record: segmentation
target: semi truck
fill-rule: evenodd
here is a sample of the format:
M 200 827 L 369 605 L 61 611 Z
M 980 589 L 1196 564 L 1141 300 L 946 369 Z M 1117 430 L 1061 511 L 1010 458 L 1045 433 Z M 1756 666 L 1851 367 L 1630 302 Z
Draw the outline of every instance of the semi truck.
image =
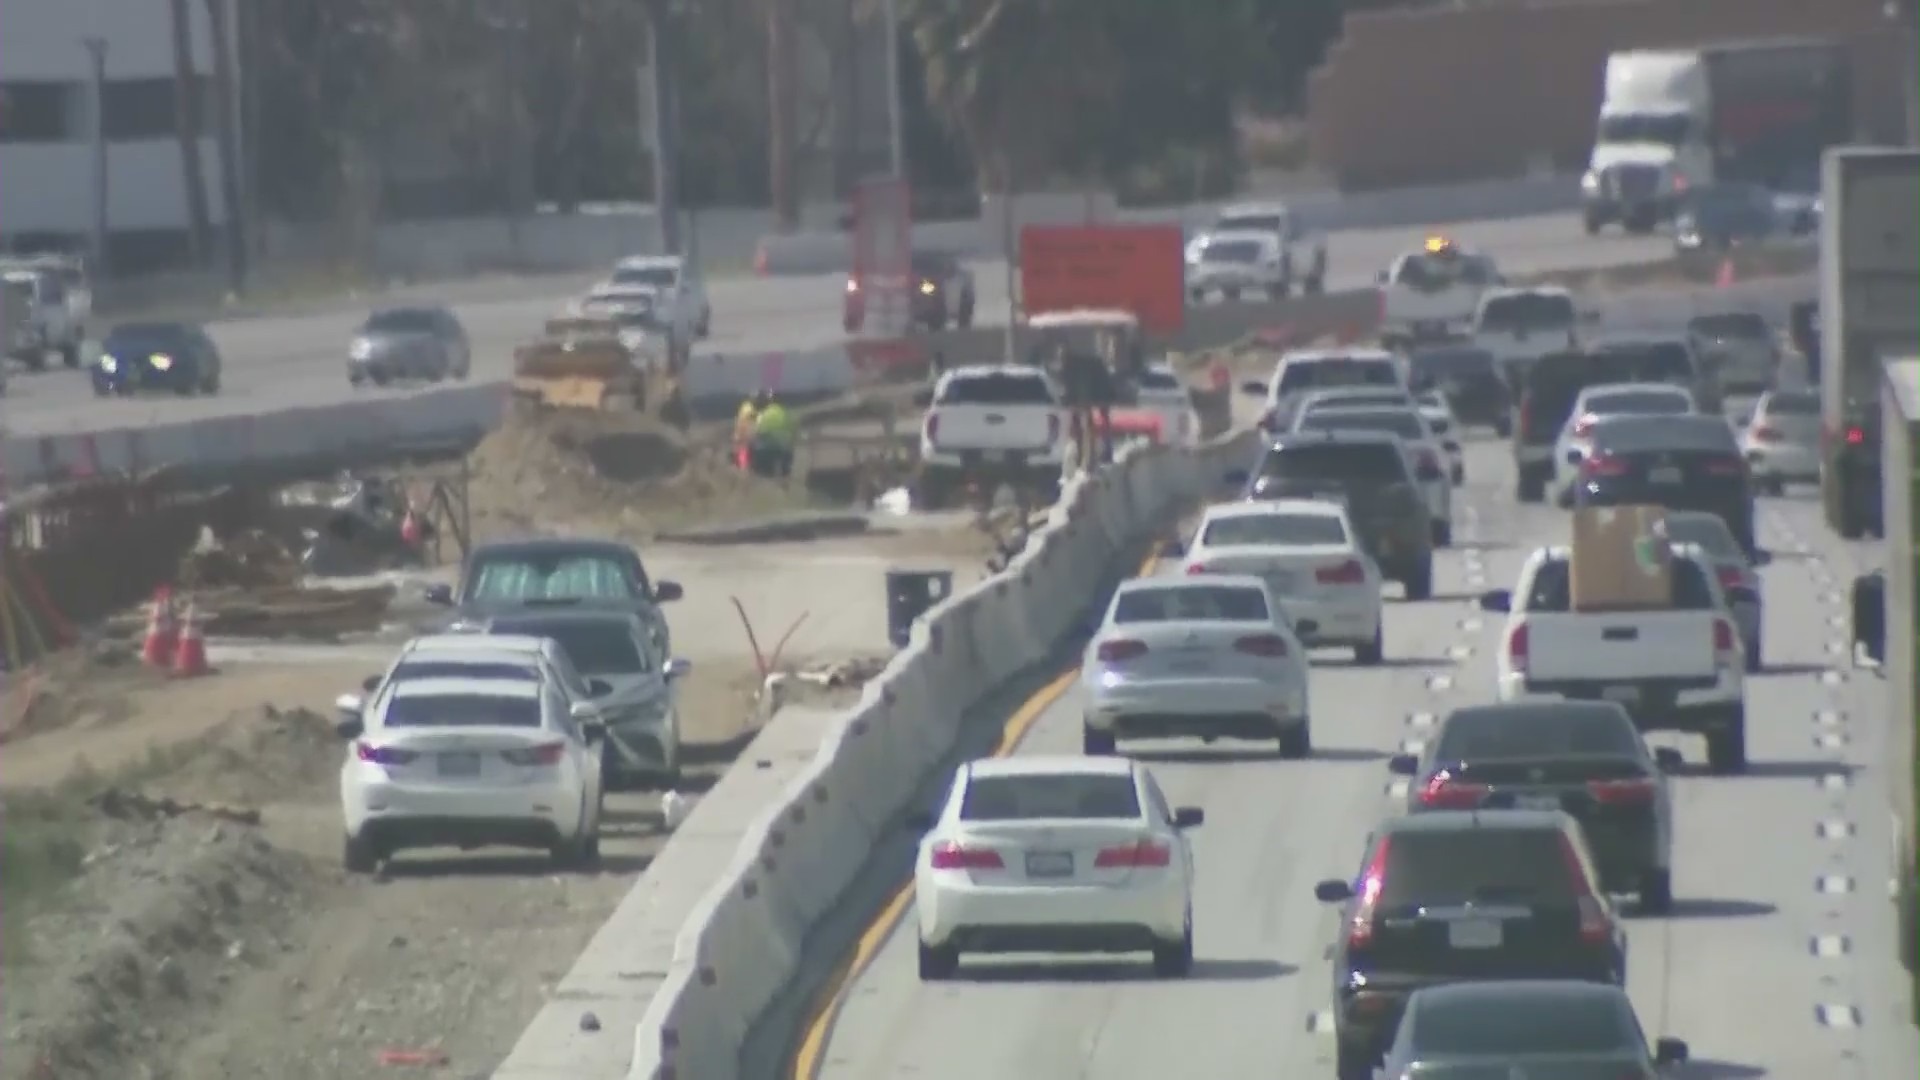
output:
M 1784 192 L 1811 192 L 1818 183 L 1820 153 L 1853 138 L 1854 117 L 1851 57 L 1845 44 L 1820 38 L 1721 43 L 1686 49 L 1622 51 L 1609 55 L 1590 166 L 1582 179 L 1583 217 L 1589 235 L 1612 223 L 1642 234 L 1673 218 L 1689 189 L 1716 184 L 1749 183 Z

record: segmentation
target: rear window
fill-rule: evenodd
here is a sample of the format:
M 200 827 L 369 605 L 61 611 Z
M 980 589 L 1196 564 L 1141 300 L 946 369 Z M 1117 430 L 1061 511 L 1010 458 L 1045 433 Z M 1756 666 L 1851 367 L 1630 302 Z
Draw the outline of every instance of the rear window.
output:
M 1564 329 L 1577 321 L 1577 312 L 1570 297 L 1552 295 L 1526 294 L 1489 300 L 1481 312 L 1479 325 L 1483 329 L 1497 331 L 1555 329 Z
M 1615 1003 L 1592 995 L 1566 996 L 1516 993 L 1494 1000 L 1472 997 L 1423 1001 L 1415 1011 L 1411 1040 L 1419 1055 L 1439 1056 L 1571 1054 L 1601 1054 L 1635 1046 L 1643 1037 L 1629 1025 L 1626 1011 Z
M 1437 291 L 1458 284 L 1480 287 L 1496 284 L 1499 277 L 1491 261 L 1483 257 L 1460 255 L 1438 256 L 1418 253 L 1405 257 L 1395 269 L 1393 283 L 1424 291 Z
M 497 621 L 492 628 L 497 633 L 549 638 L 556 642 L 577 670 L 586 675 L 621 675 L 646 673 L 650 667 L 625 625 L 610 621 L 545 620 L 514 619 Z
M 1284 226 L 1284 218 L 1279 214 L 1251 214 L 1249 215 L 1223 215 L 1216 222 L 1214 228 L 1219 231 L 1238 231 L 1281 232 Z
M 393 671 L 390 682 L 399 682 L 435 678 L 487 679 L 534 682 L 541 681 L 541 672 L 535 665 L 497 662 L 465 662 L 454 660 L 411 660 L 400 663 Z
M 1265 245 L 1253 240 L 1221 240 L 1208 242 L 1203 250 L 1202 256 L 1206 261 L 1238 263 L 1253 263 L 1261 258 Z
M 1044 378 L 1036 374 L 995 373 L 957 377 L 946 384 L 937 404 L 1018 405 L 1052 405 L 1054 396 Z
M 1359 431 L 1373 431 L 1391 434 L 1408 441 L 1420 441 L 1426 437 L 1428 431 L 1416 413 L 1403 411 L 1365 411 L 1329 408 L 1313 410 L 1302 417 L 1298 425 L 1300 430 Z
M 1113 622 L 1120 625 L 1177 621 L 1264 621 L 1271 618 L 1263 591 L 1247 587 L 1200 585 L 1183 585 L 1132 590 L 1120 596 L 1115 606 Z
M 1434 754 L 1441 761 L 1472 761 L 1499 758 L 1547 757 L 1577 754 L 1640 756 L 1639 740 L 1626 716 L 1599 709 L 1544 709 L 1468 710 L 1449 717 L 1445 722 Z
M 540 705 L 536 699 L 472 694 L 448 694 L 442 695 L 398 696 L 391 699 L 382 718 L 382 725 L 387 728 L 454 727 L 478 727 L 491 726 L 539 728 L 542 721 Z
M 1599 421 L 1592 432 L 1596 452 L 1613 453 L 1630 453 L 1650 451 L 1717 452 L 1737 456 L 1738 448 L 1730 426 L 1721 418 L 1650 417 L 1620 414 Z
M 1277 389 L 1281 396 L 1307 390 L 1351 386 L 1398 386 L 1399 380 L 1392 361 L 1330 358 L 1315 360 L 1299 360 L 1287 362 Z
M 613 284 L 639 286 L 662 289 L 672 287 L 677 283 L 679 275 L 676 268 L 669 266 L 644 266 L 619 268 L 610 276 Z
M 1283 514 L 1276 513 L 1227 517 L 1208 523 L 1202 534 L 1202 542 L 1211 547 L 1262 545 L 1337 545 L 1347 542 L 1346 529 L 1339 518 L 1323 514 Z
M 1652 391 L 1616 391 L 1588 395 L 1585 401 L 1586 410 L 1595 414 L 1684 414 L 1692 411 L 1692 401 L 1681 394 Z
M 434 333 L 439 327 L 439 319 L 434 311 L 423 309 L 395 309 L 375 313 L 368 318 L 364 327 L 368 332 L 385 333 Z
M 637 599 L 639 594 L 628 575 L 626 567 L 614 559 L 597 556 L 544 557 L 503 555 L 478 559 L 471 570 L 465 598 L 471 601 L 517 603 L 533 600 Z
M 1143 389 L 1177 391 L 1183 390 L 1184 386 L 1179 378 L 1169 372 L 1148 369 L 1137 376 L 1137 385 Z
M 1564 612 L 1570 609 L 1570 563 L 1563 558 L 1542 563 L 1526 598 L 1524 609 L 1531 612 Z M 1702 611 L 1716 608 L 1711 586 L 1702 568 L 1690 558 L 1675 557 L 1672 561 L 1670 609 Z
M 1728 313 L 1696 317 L 1687 324 L 1689 331 L 1702 337 L 1728 338 L 1752 340 L 1771 340 L 1770 327 L 1760 315 L 1752 313 Z
M 1576 890 L 1561 846 L 1562 834 L 1556 829 L 1480 826 L 1456 831 L 1402 831 L 1391 836 L 1381 902 L 1388 906 L 1457 903 L 1472 900 L 1574 899 Z
M 1693 379 L 1695 372 L 1691 353 L 1685 343 L 1675 342 L 1626 343 L 1604 344 L 1594 353 L 1594 364 L 1607 377 L 1593 379 L 1592 382 L 1683 382 Z
M 1775 394 L 1768 399 L 1765 411 L 1767 415 L 1777 415 L 1801 417 L 1818 417 L 1821 411 L 1818 397 L 1811 394 Z
M 1056 820 L 1124 820 L 1142 817 L 1136 786 L 1131 776 L 1067 774 L 977 777 L 969 780 L 960 807 L 959 820 L 974 822 L 1001 822 L 1033 819 Z
M 1493 374 L 1495 370 L 1492 354 L 1483 350 L 1436 350 L 1413 353 L 1410 363 L 1413 372 L 1425 379 L 1437 381 Z
M 1405 482 L 1408 478 L 1407 464 L 1400 450 L 1389 442 L 1362 442 L 1313 446 L 1287 446 L 1271 451 L 1265 456 L 1260 473 L 1261 478 L 1277 480 L 1318 480 L 1343 482 L 1394 483 Z

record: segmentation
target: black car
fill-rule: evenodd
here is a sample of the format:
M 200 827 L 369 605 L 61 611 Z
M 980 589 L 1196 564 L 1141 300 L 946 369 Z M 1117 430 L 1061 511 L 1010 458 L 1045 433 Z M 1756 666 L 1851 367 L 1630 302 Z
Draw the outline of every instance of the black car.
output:
M 1702 360 L 1691 339 L 1684 335 L 1640 334 L 1616 334 L 1598 339 L 1587 347 L 1590 358 L 1601 368 L 1615 376 L 1604 381 L 1664 383 L 1688 389 L 1704 412 L 1721 412 L 1724 407 L 1724 392 Z
M 1430 987 L 1416 992 L 1409 1000 L 1394 1045 L 1388 1050 L 1386 1075 L 1397 1080 L 1651 1080 L 1662 1069 L 1688 1061 L 1691 1049 L 1681 1040 L 1662 1037 L 1650 1043 L 1624 990 L 1572 980 L 1514 980 Z
M 1702 511 L 1720 516 L 1749 557 L 1756 553 L 1754 494 L 1749 467 L 1726 420 L 1720 416 L 1680 415 L 1653 416 L 1617 415 L 1598 418 L 1590 431 L 1590 451 L 1576 462 L 1581 469 L 1573 493 L 1574 506 L 1655 505 L 1669 509 Z
M 458 609 L 461 623 L 483 625 L 490 619 L 530 607 L 602 604 L 629 608 L 648 620 L 659 655 L 670 654 L 670 633 L 660 605 L 683 597 L 681 585 L 667 580 L 651 582 L 639 556 L 631 547 L 608 540 L 542 538 L 492 542 L 476 547 L 467 558 L 458 586 L 434 585 L 424 590 L 427 602 Z
M 1855 648 L 1861 650 L 1876 663 L 1884 663 L 1886 647 L 1886 627 L 1885 604 L 1886 579 L 1884 571 L 1874 571 L 1855 578 L 1850 588 L 1850 608 L 1851 636 Z
M 1688 191 L 1675 218 L 1675 246 L 1682 252 L 1700 251 L 1714 252 L 1763 241 L 1781 232 L 1774 194 L 1766 188 L 1754 184 L 1735 183 L 1702 186 Z
M 1511 810 L 1494 813 L 1455 810 L 1410 815 L 1383 821 L 1369 838 L 1356 879 L 1321 881 L 1314 890 L 1319 901 L 1344 905 L 1331 967 L 1338 1069 L 1340 1080 L 1369 1080 L 1394 1039 L 1408 996 L 1425 987 L 1462 981 L 1553 978 L 1625 985 L 1627 942 L 1615 910 L 1600 888 L 1595 864 L 1578 823 L 1562 811 Z
M 1828 520 L 1843 539 L 1852 540 L 1883 531 L 1883 501 L 1882 452 L 1879 409 L 1876 401 L 1850 402 L 1844 410 L 1845 425 L 1824 446 L 1825 475 L 1822 482 L 1822 493 Z
M 1381 567 L 1385 577 L 1403 584 L 1408 600 L 1422 601 L 1432 597 L 1433 528 L 1420 485 L 1443 477 L 1438 462 L 1416 467 L 1394 435 L 1369 431 L 1340 430 L 1290 433 L 1271 439 L 1251 473 L 1235 471 L 1227 482 L 1244 485 L 1244 497 L 1250 500 L 1332 497 L 1344 502 L 1360 542 Z
M 348 374 L 350 383 L 357 387 L 369 382 L 383 387 L 392 381 L 410 379 L 435 381 L 469 376 L 471 369 L 471 348 L 466 332 L 457 317 L 446 307 L 394 307 L 373 312 L 360 326 L 348 345 Z
M 1491 351 L 1470 345 L 1443 345 L 1414 350 L 1410 357 L 1410 388 L 1417 392 L 1436 390 L 1441 393 L 1461 424 L 1489 427 L 1501 438 L 1508 437 L 1512 427 L 1512 396 L 1506 377 L 1500 370 Z
M 92 371 L 92 385 L 97 396 L 124 395 L 147 389 L 167 390 L 184 396 L 200 393 L 211 395 L 219 391 L 223 363 L 217 346 L 199 325 L 175 322 L 120 323 L 105 336 Z
M 1806 359 L 1808 376 L 1814 385 L 1819 385 L 1822 353 L 1820 315 L 1818 300 L 1801 300 L 1790 305 L 1788 316 L 1788 335 L 1795 349 Z
M 1625 709 L 1616 703 L 1542 700 L 1461 708 L 1444 718 L 1420 755 L 1398 754 L 1388 762 L 1391 772 L 1410 778 L 1407 802 L 1409 812 L 1527 808 L 1564 810 L 1580 822 L 1607 892 L 1635 892 L 1643 909 L 1657 914 L 1671 910 L 1672 807 L 1665 774 L 1681 765 L 1680 754 L 1670 749 L 1651 752 Z
M 1657 381 L 1687 388 L 1704 410 L 1721 408 L 1684 338 L 1615 335 L 1601 339 L 1583 351 L 1550 354 L 1537 360 L 1525 374 L 1516 408 L 1512 445 L 1516 467 L 1516 496 L 1520 502 L 1541 502 L 1554 473 L 1553 447 L 1581 392 L 1593 386 Z

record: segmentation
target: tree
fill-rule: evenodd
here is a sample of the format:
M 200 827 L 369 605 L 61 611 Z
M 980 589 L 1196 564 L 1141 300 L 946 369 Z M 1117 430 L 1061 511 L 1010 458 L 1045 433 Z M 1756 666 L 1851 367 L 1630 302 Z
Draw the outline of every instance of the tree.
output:
M 181 161 L 183 190 L 189 218 L 189 255 L 195 266 L 202 265 L 207 255 L 209 222 L 206 182 L 200 148 L 200 106 L 204 98 L 203 83 L 195 66 L 192 42 L 191 14 L 188 0 L 170 0 L 174 78 L 176 102 L 175 130 Z

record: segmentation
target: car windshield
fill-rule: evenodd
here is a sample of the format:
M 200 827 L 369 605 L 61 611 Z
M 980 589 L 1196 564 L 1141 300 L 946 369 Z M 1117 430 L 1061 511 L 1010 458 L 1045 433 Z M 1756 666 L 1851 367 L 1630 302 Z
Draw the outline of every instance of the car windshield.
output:
M 631 266 L 616 269 L 611 278 L 612 283 L 619 285 L 641 286 L 656 289 L 672 288 L 677 282 L 679 277 L 678 269 L 668 266 Z
M 1689 329 L 1698 336 L 1763 341 L 1771 340 L 1771 329 L 1761 316 L 1751 313 L 1728 313 L 1696 317 L 1689 324 Z
M 1255 622 L 1268 620 L 1270 616 L 1263 591 L 1252 587 L 1195 584 L 1132 589 L 1121 594 L 1116 602 L 1112 619 L 1116 625 L 1168 622 L 1209 621 Z
M 425 309 L 394 309 L 372 313 L 366 321 L 362 331 L 375 334 L 382 333 L 428 334 L 435 332 L 438 324 L 435 313 Z
M 1262 256 L 1264 245 L 1257 241 L 1249 240 L 1215 240 L 1207 243 L 1203 251 L 1203 259 L 1210 262 L 1245 263 L 1257 262 Z
M 1427 428 L 1421 417 L 1414 411 L 1378 411 L 1338 408 L 1314 409 L 1302 418 L 1299 425 L 1300 430 L 1346 431 L 1372 431 L 1391 434 L 1408 441 L 1423 441 L 1427 436 Z
M 1256 213 L 1243 215 L 1227 214 L 1217 219 L 1214 226 L 1215 231 L 1247 231 L 1276 233 L 1285 230 L 1285 219 L 1283 215 L 1267 213 Z
M 498 633 L 549 638 L 556 642 L 578 671 L 589 676 L 642 674 L 651 670 L 626 625 L 613 620 L 509 619 L 496 621 L 491 629 Z
M 1627 1012 L 1616 1003 L 1596 994 L 1530 993 L 1517 988 L 1512 994 L 1449 996 L 1421 1002 L 1415 1010 L 1411 1042 L 1419 1054 L 1437 1056 L 1567 1054 L 1614 1054 L 1634 1046 L 1643 1038 L 1629 1025 Z
M 401 682 L 435 678 L 486 679 L 528 682 L 541 682 L 541 673 L 538 667 L 529 663 L 451 659 L 412 659 L 403 661 L 394 668 L 389 682 Z
M 1433 755 L 1439 762 L 1476 761 L 1501 758 L 1525 758 L 1570 755 L 1640 756 L 1638 739 L 1626 714 L 1603 708 L 1510 707 L 1465 709 L 1450 716 L 1444 723 Z
M 1471 900 L 1539 898 L 1572 900 L 1575 888 L 1561 847 L 1562 834 L 1554 828 L 1474 827 L 1456 830 L 1406 830 L 1391 835 L 1381 901 L 1385 906 L 1440 905 Z
M 1609 378 L 1595 378 L 1593 382 L 1681 382 L 1692 379 L 1694 372 L 1690 353 L 1685 343 L 1678 341 L 1624 342 L 1602 344 L 1594 354 L 1595 366 L 1603 371 Z
M 1615 114 L 1602 116 L 1599 120 L 1597 138 L 1601 143 L 1657 143 L 1669 146 L 1678 146 L 1685 142 L 1694 125 L 1686 114 L 1642 114 Z
M 1314 360 L 1297 360 L 1286 363 L 1278 389 L 1282 395 L 1308 390 L 1356 386 L 1398 386 L 1399 381 L 1392 362 L 1388 360 L 1361 360 L 1345 358 L 1327 358 Z
M 1481 312 L 1479 323 L 1481 329 L 1496 332 L 1550 330 L 1565 330 L 1577 321 L 1577 313 L 1570 297 L 1561 295 L 1530 293 L 1495 298 L 1488 301 Z
M 1405 460 L 1396 446 L 1385 441 L 1313 446 L 1288 446 L 1266 454 L 1259 479 L 1276 481 L 1315 480 L 1342 482 L 1397 483 L 1409 479 Z
M 1201 542 L 1209 547 L 1272 545 L 1341 545 L 1349 540 L 1341 518 L 1325 514 L 1266 513 L 1237 515 L 1208 522 L 1202 531 Z
M 479 559 L 471 570 L 465 598 L 470 601 L 515 603 L 537 600 L 611 599 L 625 601 L 641 598 L 622 563 L 609 557 L 588 555 L 576 556 L 502 555 Z
M 540 703 L 535 697 L 473 694 L 432 694 L 428 695 L 397 695 L 391 698 L 382 719 L 382 727 L 390 728 L 455 727 L 498 727 L 539 728 L 542 723 Z
M 937 404 L 1016 405 L 1051 405 L 1054 399 L 1044 378 L 1036 373 L 994 373 L 990 374 L 973 374 L 952 378 L 941 391 Z
M 959 812 L 961 822 L 1009 822 L 1027 820 L 1130 820 L 1142 817 L 1135 781 L 1128 775 L 1070 773 L 987 776 L 968 779 Z
M 1394 274 L 1393 282 L 1420 291 L 1436 291 L 1455 286 L 1484 287 L 1497 283 L 1498 274 L 1490 260 L 1484 257 L 1456 253 L 1447 255 L 1416 253 L 1402 259 Z
M 1584 411 L 1596 415 L 1619 414 L 1655 414 L 1666 415 L 1692 413 L 1693 403 L 1687 396 L 1675 392 L 1654 390 L 1592 392 L 1586 398 Z
M 1724 520 L 1716 515 L 1693 513 L 1670 513 L 1665 520 L 1671 542 L 1697 545 L 1717 562 L 1746 562 L 1745 554 Z

